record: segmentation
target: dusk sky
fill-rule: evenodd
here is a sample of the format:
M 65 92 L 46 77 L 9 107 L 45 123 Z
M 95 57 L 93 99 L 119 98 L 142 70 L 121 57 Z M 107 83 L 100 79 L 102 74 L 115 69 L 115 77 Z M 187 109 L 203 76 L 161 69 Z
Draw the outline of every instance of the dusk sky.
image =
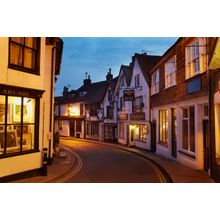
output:
M 127 65 L 131 62 L 131 58 L 134 53 L 140 53 L 145 52 L 150 55 L 161 55 L 178 39 L 173 37 L 168 38 L 150 37 L 142 38 L 144 37 L 133 38 L 135 37 L 123 38 L 107 37 L 101 38 L 93 37 L 73 38 L 67 37 L 69 38 L 62 38 L 64 41 L 63 58 L 62 56 L 61 72 L 59 77 L 55 86 L 55 96 L 58 96 L 62 95 L 63 87 L 67 86 L 71 89 L 76 89 L 81 86 L 86 72 L 91 76 L 92 82 L 100 81 L 105 79 L 106 74 L 109 68 L 111 68 L 114 77 L 118 75 L 121 64 Z

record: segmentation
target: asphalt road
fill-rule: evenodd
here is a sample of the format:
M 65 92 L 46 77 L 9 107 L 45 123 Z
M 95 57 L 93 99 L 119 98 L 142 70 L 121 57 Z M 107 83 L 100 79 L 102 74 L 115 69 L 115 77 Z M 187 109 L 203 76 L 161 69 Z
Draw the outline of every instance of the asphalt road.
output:
M 76 140 L 61 140 L 61 145 L 68 148 L 73 151 L 78 158 L 78 163 L 77 172 L 73 171 L 75 175 L 70 175 L 69 179 L 65 180 L 65 182 L 74 183 L 155 183 L 159 183 L 163 181 L 161 175 L 153 164 L 148 160 L 128 152 L 107 146 L 102 143 L 99 144 Z

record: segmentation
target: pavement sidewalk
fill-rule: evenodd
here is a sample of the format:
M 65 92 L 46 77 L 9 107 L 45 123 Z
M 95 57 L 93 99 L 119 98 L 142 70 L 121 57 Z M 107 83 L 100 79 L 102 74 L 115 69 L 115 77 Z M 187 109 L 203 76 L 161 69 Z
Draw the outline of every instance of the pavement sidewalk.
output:
M 85 139 L 75 139 L 77 140 L 81 140 L 95 143 L 113 147 L 123 150 L 131 152 L 155 162 L 158 165 L 163 168 L 170 177 L 174 183 L 214 183 L 214 181 L 205 171 L 197 170 L 188 167 L 174 160 L 170 159 L 164 157 L 149 151 L 140 149 L 135 147 L 129 147 L 119 144 L 115 144 L 97 141 Z
M 11 182 L 16 183 L 41 183 L 56 182 L 69 172 L 71 171 L 76 162 L 76 159 L 73 154 L 69 153 L 71 152 L 69 151 L 64 148 L 60 147 L 60 151 L 63 152 L 55 157 L 53 162 L 51 166 L 50 164 L 47 169 L 47 176 L 38 176 L 27 178 L 21 179 L 14 181 Z

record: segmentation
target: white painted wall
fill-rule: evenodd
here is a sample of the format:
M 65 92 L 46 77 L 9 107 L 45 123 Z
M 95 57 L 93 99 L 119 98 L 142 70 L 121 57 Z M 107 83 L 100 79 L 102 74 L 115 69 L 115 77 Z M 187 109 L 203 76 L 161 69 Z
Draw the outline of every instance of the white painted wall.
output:
M 50 108 L 50 97 L 51 57 L 51 52 L 52 46 L 46 46 L 46 38 L 44 37 L 41 38 L 40 61 L 40 75 L 36 75 L 8 68 L 8 56 L 9 42 L 9 38 L 5 37 L 0 37 L 0 83 L 2 84 L 16 86 L 33 89 L 44 90 L 43 96 L 40 100 L 40 107 L 39 130 L 39 147 L 40 153 L 36 153 L 17 156 L 5 158 L 0 159 L 0 177 L 12 174 L 34 169 L 42 167 L 42 157 L 41 153 L 43 147 L 49 147 L 49 137 L 53 143 L 53 134 L 49 135 L 49 128 L 50 120 L 49 122 Z M 53 148 L 51 148 L 51 155 L 53 152 Z M 52 123 L 54 121 L 52 117 Z M 52 115 L 53 117 L 53 110 Z
M 199 169 L 199 170 L 203 169 L 204 164 L 203 161 L 203 120 L 208 118 L 203 117 L 203 110 L 204 104 L 208 103 L 207 97 L 199 97 L 201 98 L 192 99 L 187 101 L 176 103 L 166 105 L 158 107 L 155 107 L 151 110 L 152 114 L 151 116 L 152 120 L 156 120 L 156 153 L 163 156 L 180 162 L 185 165 L 195 169 Z M 195 153 L 196 159 L 191 158 L 185 155 L 178 152 L 179 150 L 183 150 L 182 147 L 182 107 L 193 106 L 195 107 Z M 159 111 L 164 109 L 168 109 L 168 147 L 164 146 L 159 143 Z M 171 108 L 176 108 L 177 112 L 177 157 L 176 159 L 171 156 L 171 142 L 172 138 L 171 129 Z

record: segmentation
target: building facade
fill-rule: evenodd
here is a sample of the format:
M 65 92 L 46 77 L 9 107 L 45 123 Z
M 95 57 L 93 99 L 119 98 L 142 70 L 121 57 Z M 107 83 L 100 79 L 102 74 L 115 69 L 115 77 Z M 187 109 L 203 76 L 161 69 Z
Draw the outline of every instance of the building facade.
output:
M 15 37 L 8 38 L 0 38 L 0 92 L 0 178 L 5 179 L 18 176 L 16 175 L 39 173 L 42 167 L 42 154 L 43 148 L 47 148 L 48 152 L 48 157 L 49 163 L 52 159 L 53 153 L 53 107 L 54 87 L 55 79 L 60 71 L 63 43 L 60 38 L 55 38 Z
M 114 94 L 116 85 L 118 80 L 118 77 L 117 77 L 113 79 L 113 75 L 111 73 L 111 69 L 109 69 L 109 71 L 106 77 L 106 79 L 109 83 L 103 99 L 104 121 L 103 120 L 104 125 L 104 131 L 103 133 L 104 137 L 104 141 L 109 142 L 117 142 L 118 133 L 117 124 L 117 102 Z
M 175 44 L 164 54 L 158 64 L 154 66 L 151 72 L 151 119 L 156 128 L 155 131 L 156 153 L 160 154 L 169 158 L 174 159 L 186 165 L 195 169 L 204 170 L 210 173 L 210 160 L 208 151 L 209 147 L 208 138 L 209 140 L 209 123 L 208 90 L 208 80 L 207 76 L 208 68 L 208 62 L 210 54 L 207 52 L 213 42 L 213 38 L 179 38 Z
M 151 150 L 151 134 L 150 111 L 150 88 L 150 71 L 151 67 L 157 63 L 160 58 L 159 56 L 152 56 L 145 54 L 138 54 L 136 53 L 133 57 L 130 66 L 122 66 L 119 74 L 119 78 L 118 82 L 117 91 L 119 106 L 118 119 L 119 129 L 118 142 L 130 146 L 134 146 L 146 149 Z

